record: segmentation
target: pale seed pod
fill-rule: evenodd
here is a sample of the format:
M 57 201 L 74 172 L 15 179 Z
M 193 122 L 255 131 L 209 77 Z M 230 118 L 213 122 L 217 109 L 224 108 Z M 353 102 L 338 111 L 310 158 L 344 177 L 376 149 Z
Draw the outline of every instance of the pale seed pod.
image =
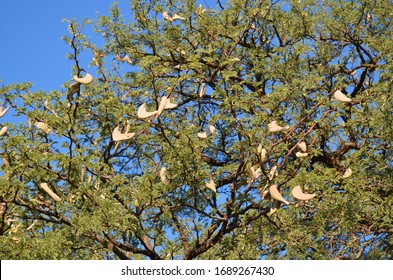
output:
M 342 93 L 342 91 L 338 89 L 338 90 L 335 91 L 333 95 L 335 99 L 343 102 L 351 102 L 352 100 Z
M 208 183 L 207 181 L 205 184 L 205 186 L 211 190 L 215 193 L 216 193 L 216 186 L 213 180 L 214 179 L 210 179 Z
M 289 202 L 283 198 L 279 191 L 278 190 L 277 185 L 271 185 L 269 189 L 270 194 L 274 199 L 282 202 L 288 205 L 289 205 Z
M 42 189 L 57 202 L 61 201 L 61 198 L 51 190 L 47 183 L 40 183 L 40 185 L 41 189 Z
M 293 197 L 294 197 L 299 200 L 309 200 L 315 197 L 317 195 L 315 194 L 307 194 L 303 193 L 303 192 L 300 186 L 298 185 L 293 188 L 292 193 Z
M 86 85 L 91 83 L 93 80 L 93 76 L 88 73 L 86 73 L 85 77 L 81 78 L 79 78 L 79 77 L 75 75 L 74 78 L 75 81 L 81 84 L 82 84 Z
M 6 135 L 5 134 L 8 128 L 6 127 L 8 126 L 6 126 L 2 127 L 2 129 L 0 131 L 0 136 Z

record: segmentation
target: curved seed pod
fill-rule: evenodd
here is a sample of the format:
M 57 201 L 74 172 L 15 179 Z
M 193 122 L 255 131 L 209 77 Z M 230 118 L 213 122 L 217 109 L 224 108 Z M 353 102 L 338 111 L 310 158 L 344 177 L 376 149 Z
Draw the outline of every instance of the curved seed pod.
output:
M 166 106 L 168 99 L 166 96 L 163 96 L 160 102 L 160 104 L 158 110 L 157 109 L 156 113 L 157 118 L 164 110 Z
M 266 149 L 262 148 L 262 144 L 259 144 L 258 149 L 258 154 L 260 155 L 262 163 L 263 161 L 264 163 L 267 159 L 266 154 L 267 153 Z
M 48 134 L 52 131 L 48 126 L 46 123 L 42 122 L 37 122 L 35 125 L 45 133 Z
M 172 16 L 171 18 L 168 13 L 168 12 L 165 11 L 162 13 L 165 20 L 169 20 L 167 21 L 173 22 Z
M 131 138 L 136 134 L 134 133 L 121 133 L 119 126 L 118 126 L 113 130 L 112 135 L 112 137 L 114 141 L 118 141 L 127 140 Z
M 297 152 L 295 155 L 297 156 L 295 157 L 302 158 L 309 156 L 308 155 L 308 153 Z
M 293 188 L 292 193 L 293 197 L 294 197 L 299 200 L 309 200 L 315 197 L 316 196 L 315 192 L 314 194 L 307 194 L 303 193 L 303 192 L 300 186 L 298 185 Z
M 125 61 L 130 64 L 132 64 L 132 62 L 129 56 L 127 55 L 122 58 L 118 55 L 115 56 L 116 60 L 121 61 Z
M 336 90 L 334 93 L 334 98 L 337 100 L 344 102 L 351 102 L 352 100 L 345 95 L 343 94 L 341 90 Z
M 10 106 L 9 106 L 3 110 L 1 106 L 0 109 L 0 118 L 4 116 L 6 114 L 10 108 Z
M 274 166 L 270 171 L 268 176 L 269 180 L 272 180 L 276 175 L 277 177 L 277 166 Z
M 209 125 L 209 127 L 206 132 L 201 132 L 196 135 L 200 138 L 206 138 L 213 134 L 215 130 L 215 127 L 211 125 Z
M 308 151 L 307 150 L 307 146 L 305 142 L 303 141 L 298 144 L 298 145 L 300 149 L 304 152 Z
M 61 198 L 51 190 L 47 183 L 40 183 L 40 187 L 50 196 L 56 201 L 58 202 L 61 201 Z
M 216 193 L 216 186 L 212 178 L 211 180 L 210 178 L 209 182 L 205 183 L 206 187 L 210 189 L 214 192 Z
M 203 82 L 200 88 L 199 95 L 198 93 L 199 97 L 203 97 L 205 95 L 206 91 L 206 84 L 204 83 Z
M 166 173 L 167 169 L 166 167 L 162 167 L 160 171 L 160 177 L 161 181 L 163 184 L 167 184 L 168 182 L 166 177 Z
M 0 131 L 0 136 L 3 136 L 6 132 L 8 128 L 6 127 L 8 126 L 6 126 L 2 127 L 2 129 Z
M 269 189 L 269 191 L 271 195 L 273 198 L 286 204 L 289 205 L 289 202 L 283 198 L 279 191 L 278 192 L 277 185 L 271 185 Z
M 175 13 L 172 17 L 172 20 L 185 20 L 187 19 L 176 14 Z
M 255 169 L 252 165 L 250 168 L 250 170 L 252 174 L 253 179 L 257 179 L 258 178 L 262 175 L 262 171 L 261 168 L 257 168 L 255 171 Z
M 289 129 L 289 126 L 282 127 L 277 124 L 276 121 L 272 121 L 272 122 L 268 124 L 269 133 L 270 132 L 277 132 Z
M 352 174 L 352 169 L 351 168 L 347 168 L 343 176 L 341 177 L 345 179 L 346 178 L 350 177 Z
M 146 110 L 146 103 L 143 103 L 139 108 L 137 114 L 138 117 L 141 118 L 147 118 L 156 114 L 157 112 L 158 111 L 148 112 Z
M 74 80 L 81 84 L 86 84 L 84 85 L 90 84 L 93 80 L 93 76 L 88 73 L 86 73 L 85 77 L 81 78 L 79 78 L 79 77 L 75 75 L 74 78 Z
M 267 153 L 266 149 L 263 148 L 261 152 L 261 161 L 264 162 L 268 159 L 267 158 L 266 153 Z

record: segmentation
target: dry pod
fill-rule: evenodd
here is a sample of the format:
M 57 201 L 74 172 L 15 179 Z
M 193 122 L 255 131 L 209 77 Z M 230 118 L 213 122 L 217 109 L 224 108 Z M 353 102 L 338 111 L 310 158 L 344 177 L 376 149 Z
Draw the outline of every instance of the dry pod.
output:
M 0 109 L 0 118 L 4 116 L 8 111 L 10 107 L 9 105 L 8 107 L 3 110 L 1 106 Z
M 335 99 L 343 102 L 351 102 L 352 100 L 345 95 L 343 94 L 341 90 L 336 90 L 333 95 Z
M 258 153 L 260 156 L 262 163 L 266 161 L 267 159 L 266 153 L 267 153 L 266 149 L 262 148 L 262 144 L 259 144 L 258 149 Z
M 296 152 L 296 157 L 301 158 L 307 157 L 308 155 L 308 153 Z
M 167 168 L 166 167 L 162 167 L 160 171 L 160 177 L 161 181 L 163 184 L 167 184 L 168 183 L 166 175 Z
M 56 201 L 58 202 L 61 201 L 61 198 L 51 190 L 47 183 L 40 183 L 40 187 L 50 196 Z
M 216 186 L 212 178 L 211 180 L 210 178 L 209 182 L 207 182 L 205 183 L 206 187 L 210 189 L 211 190 L 216 193 Z
M 305 142 L 303 141 L 298 144 L 298 145 L 300 149 L 304 152 L 307 152 L 307 146 Z
M 118 55 L 115 56 L 116 60 L 121 61 L 125 61 L 130 64 L 132 64 L 132 62 L 129 56 L 127 55 L 122 58 Z
M 252 174 L 252 176 L 254 180 L 258 178 L 262 175 L 262 171 L 261 168 L 259 168 L 255 169 L 252 165 L 250 168 L 250 170 Z
M 38 122 L 35 124 L 36 126 L 37 127 L 45 133 L 48 134 L 52 131 L 45 122 Z
M 165 20 L 169 20 L 167 21 L 173 22 L 172 16 L 171 18 L 168 13 L 168 12 L 165 11 L 162 13 Z
M 0 131 L 0 136 L 6 135 L 5 134 L 7 130 L 7 126 L 6 126 L 2 127 L 2 129 Z
M 175 13 L 172 17 L 172 20 L 185 20 L 187 19 L 176 14 Z
M 282 202 L 288 205 L 289 205 L 289 202 L 283 198 L 279 191 L 278 190 L 277 185 L 271 185 L 269 189 L 270 194 L 274 199 Z
M 200 88 L 199 95 L 198 93 L 199 97 L 203 97 L 205 95 L 206 91 L 206 84 L 204 83 L 203 82 Z
M 268 176 L 269 180 L 272 180 L 275 176 L 279 175 L 277 173 L 277 166 L 274 166 L 270 171 Z
M 156 115 L 157 111 L 147 112 L 146 109 L 146 103 L 143 103 L 139 108 L 137 114 L 138 117 L 141 118 L 146 118 L 150 117 L 154 115 Z
M 122 133 L 120 130 L 119 126 L 118 126 L 113 130 L 112 135 L 112 137 L 114 141 L 120 141 L 127 140 L 131 138 L 136 134 L 134 133 Z
M 292 196 L 299 200 L 309 200 L 315 197 L 317 195 L 313 194 L 307 194 L 303 193 L 303 192 L 300 186 L 295 186 L 292 191 Z
M 86 73 L 85 77 L 81 78 L 79 78 L 79 77 L 75 75 L 74 78 L 75 81 L 81 84 L 86 84 L 84 85 L 90 84 L 93 80 L 93 76 L 88 73 Z
M 270 132 L 277 132 L 289 129 L 289 126 L 282 127 L 277 124 L 276 121 L 272 121 L 272 122 L 268 124 L 269 133 Z

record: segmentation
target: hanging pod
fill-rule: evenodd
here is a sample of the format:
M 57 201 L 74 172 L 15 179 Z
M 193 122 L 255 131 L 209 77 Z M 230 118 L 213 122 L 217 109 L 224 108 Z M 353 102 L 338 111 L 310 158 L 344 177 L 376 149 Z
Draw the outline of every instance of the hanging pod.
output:
M 210 179 L 208 183 L 207 181 L 205 184 L 205 186 L 211 190 L 215 193 L 216 193 L 216 186 L 213 180 L 214 179 Z
M 168 183 L 166 175 L 167 168 L 166 167 L 162 167 L 160 170 L 160 177 L 161 181 L 163 184 L 167 184 Z
M 0 109 L 0 118 L 4 116 L 6 114 L 10 108 L 10 106 L 9 106 L 3 110 L 1 106 Z
M 286 204 L 287 205 L 289 205 L 289 202 L 283 198 L 279 191 L 278 190 L 277 185 L 271 185 L 269 189 L 270 194 L 274 199 L 282 202 Z
M 134 133 L 122 133 L 120 130 L 119 126 L 118 126 L 113 130 L 112 135 L 112 137 L 114 141 L 120 141 L 127 140 L 131 138 L 136 134 Z
M 267 160 L 266 153 L 267 153 L 266 149 L 262 148 L 262 144 L 259 144 L 258 148 L 257 152 L 258 150 L 258 153 L 260 156 L 262 163 L 266 161 Z
M 156 115 L 157 111 L 154 111 L 150 112 L 146 111 L 146 103 L 143 103 L 139 108 L 137 112 L 137 116 L 140 118 L 146 118 L 150 117 L 154 115 Z
M 45 122 L 38 122 L 34 125 L 37 127 L 45 133 L 48 134 L 52 131 Z
M 301 158 L 307 157 L 308 155 L 308 153 L 296 152 L 295 156 L 296 154 L 296 157 Z
M 315 192 L 314 194 L 307 194 L 303 193 L 303 192 L 300 186 L 298 185 L 292 189 L 292 193 L 293 197 L 299 200 L 309 200 L 315 197 L 316 196 Z
M 74 78 L 75 81 L 81 84 L 82 84 L 86 85 L 91 83 L 93 80 L 93 76 L 88 73 L 86 73 L 85 77 L 81 78 L 79 78 L 79 77 L 75 75 Z
M 269 133 L 270 132 L 278 132 L 289 129 L 289 126 L 282 127 L 278 125 L 276 121 L 272 121 L 272 122 L 268 124 Z
M 304 152 L 308 151 L 307 150 L 307 146 L 305 142 L 303 141 L 298 144 L 298 145 L 300 149 Z
M 8 126 L 6 126 L 2 127 L 2 129 L 0 131 L 0 136 L 6 135 L 5 134 L 8 128 L 6 127 Z
M 342 91 L 338 89 L 338 90 L 335 91 L 333 95 L 335 99 L 343 102 L 351 102 L 352 100 L 342 93 Z
M 61 201 L 61 198 L 51 190 L 47 183 L 40 183 L 41 190 L 42 188 L 47 194 L 53 198 L 53 200 L 57 201 L 57 202 Z

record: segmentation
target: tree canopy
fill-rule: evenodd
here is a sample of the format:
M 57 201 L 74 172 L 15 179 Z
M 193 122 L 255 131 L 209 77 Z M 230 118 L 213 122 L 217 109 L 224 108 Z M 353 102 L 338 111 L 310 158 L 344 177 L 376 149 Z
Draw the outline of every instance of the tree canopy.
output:
M 393 193 L 392 147 L 393 131 L 392 75 L 393 61 L 392 1 L 341 0 L 297 1 L 239 0 L 217 1 L 208 5 L 189 0 L 167 0 L 153 1 L 131 0 L 129 11 L 122 11 L 113 3 L 110 15 L 91 20 L 68 20 L 69 33 L 63 40 L 71 47 L 67 58 L 73 61 L 70 78 L 58 90 L 32 92 L 30 83 L 3 85 L 0 90 L 4 103 L 1 115 L 14 115 L 15 122 L 1 122 L 0 151 L 2 160 L 0 174 L 0 259 L 392 259 Z M 83 31 L 85 26 L 92 26 L 102 40 L 89 38 Z

